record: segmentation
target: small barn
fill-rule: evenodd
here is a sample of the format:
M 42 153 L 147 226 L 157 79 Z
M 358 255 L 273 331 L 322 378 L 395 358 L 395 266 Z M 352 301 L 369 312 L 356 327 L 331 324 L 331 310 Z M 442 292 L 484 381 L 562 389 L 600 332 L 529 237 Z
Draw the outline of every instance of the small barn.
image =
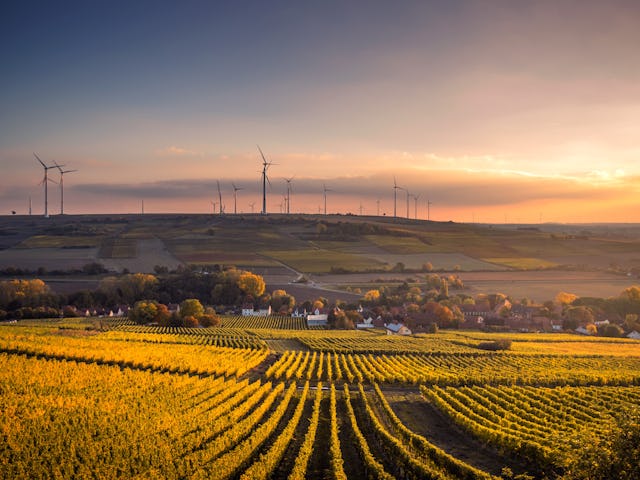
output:
M 411 335 L 412 333 L 410 329 L 401 323 L 392 323 L 384 325 L 388 335 Z

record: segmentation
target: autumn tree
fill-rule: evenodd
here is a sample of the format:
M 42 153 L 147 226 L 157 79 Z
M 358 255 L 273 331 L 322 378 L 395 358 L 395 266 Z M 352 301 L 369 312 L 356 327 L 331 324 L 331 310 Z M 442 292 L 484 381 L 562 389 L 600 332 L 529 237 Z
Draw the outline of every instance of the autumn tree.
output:
M 161 304 L 154 300 L 142 300 L 135 303 L 133 307 L 129 310 L 128 317 L 137 324 L 145 324 L 154 322 L 164 326 L 168 325 L 170 314 L 166 305 Z
M 205 313 L 199 317 L 198 321 L 202 327 L 211 327 L 219 325 L 220 319 L 213 308 L 209 307 L 205 309 Z
M 238 281 L 238 286 L 247 296 L 251 296 L 254 298 L 258 298 L 264 293 L 265 289 L 265 284 L 264 280 L 261 275 L 254 274 L 250 272 L 244 272 L 239 276 Z
M 555 297 L 555 302 L 563 306 L 569 305 L 573 303 L 574 301 L 578 299 L 577 295 L 565 292 L 559 292 Z
M 180 315 L 183 319 L 190 316 L 197 318 L 204 314 L 205 311 L 203 306 L 198 299 L 187 299 L 180 303 Z
M 377 289 L 371 289 L 373 290 L 369 290 L 364 294 L 363 301 L 368 304 L 374 304 L 378 302 L 381 296 L 380 291 Z
M 156 298 L 156 287 L 158 284 L 158 280 L 154 275 L 141 273 L 128 274 L 117 277 L 112 276 L 104 278 L 100 283 L 98 289 L 105 297 L 107 304 L 116 304 L 120 303 L 131 304 L 143 299 Z
M 34 307 L 43 305 L 51 300 L 52 294 L 45 282 L 39 279 L 23 280 L 14 279 L 16 280 L 0 281 L 0 307 L 10 310 L 28 306 Z

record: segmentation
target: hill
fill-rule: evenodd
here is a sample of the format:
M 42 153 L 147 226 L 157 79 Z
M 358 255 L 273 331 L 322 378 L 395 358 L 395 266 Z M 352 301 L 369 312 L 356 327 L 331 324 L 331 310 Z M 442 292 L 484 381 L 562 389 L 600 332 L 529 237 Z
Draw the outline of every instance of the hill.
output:
M 289 286 L 301 295 L 310 287 L 319 286 L 330 289 L 365 288 L 375 282 L 406 280 L 409 276 L 435 270 L 458 272 L 470 291 L 501 291 L 513 295 L 534 297 L 567 289 L 582 295 L 606 295 L 618 293 L 640 270 L 640 228 L 636 225 L 491 225 L 420 221 L 400 218 L 332 215 L 174 215 L 146 214 L 142 215 L 99 215 L 50 217 L 20 216 L 0 217 L 0 270 L 13 268 L 48 275 L 57 290 L 72 290 L 78 281 L 91 282 L 91 278 L 79 273 L 88 263 L 97 262 L 110 271 L 152 272 L 157 268 L 175 269 L 180 265 L 233 264 L 263 275 L 271 288 L 288 285 L 303 277 L 311 281 L 307 286 Z M 63 279 L 61 273 L 77 271 Z

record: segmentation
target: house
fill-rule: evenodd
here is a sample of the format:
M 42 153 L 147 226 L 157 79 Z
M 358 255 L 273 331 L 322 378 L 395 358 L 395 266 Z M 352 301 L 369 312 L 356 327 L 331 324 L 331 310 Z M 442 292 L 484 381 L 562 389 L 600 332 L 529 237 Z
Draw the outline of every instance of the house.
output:
M 328 324 L 328 313 L 323 313 L 317 308 L 312 314 L 308 314 L 306 317 L 308 327 L 325 326 Z
M 411 330 L 401 323 L 392 323 L 384 325 L 388 335 L 410 335 L 412 334 Z
M 256 310 L 253 304 L 246 304 L 242 306 L 241 316 L 266 316 L 271 315 L 272 311 L 270 306 Z
M 362 329 L 375 328 L 372 317 L 367 317 L 369 318 L 364 319 L 362 323 L 357 323 L 356 325 L 356 329 Z
M 582 326 L 581 326 L 575 329 L 576 334 L 577 333 L 583 335 L 592 335 L 592 334 L 589 330 Z
M 635 331 L 633 331 L 627 335 L 627 338 L 633 339 L 640 340 L 640 333 L 634 330 Z

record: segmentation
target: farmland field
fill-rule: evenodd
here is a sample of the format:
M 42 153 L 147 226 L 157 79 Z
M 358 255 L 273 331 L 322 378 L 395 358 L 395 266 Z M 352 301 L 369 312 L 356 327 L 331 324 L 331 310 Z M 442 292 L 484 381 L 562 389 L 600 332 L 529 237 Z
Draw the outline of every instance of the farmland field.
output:
M 81 267 L 92 262 L 102 263 L 109 271 L 154 272 L 156 265 L 174 269 L 181 265 L 233 265 L 263 274 L 269 290 L 284 288 L 303 275 L 313 280 L 304 288 L 293 287 L 299 300 L 312 300 L 319 296 L 334 297 L 349 287 L 365 290 L 384 278 L 403 281 L 399 263 L 408 271 L 404 277 L 414 277 L 428 262 L 436 271 L 455 272 L 462 276 L 468 294 L 500 292 L 516 298 L 528 297 L 540 302 L 552 298 L 560 291 L 569 291 L 580 296 L 613 296 L 634 282 L 640 270 L 640 230 L 634 225 L 538 225 L 534 226 L 458 224 L 447 222 L 429 222 L 379 217 L 304 215 L 175 215 L 66 216 L 46 219 L 33 216 L 0 217 L 0 268 L 10 267 L 49 271 Z M 68 294 L 75 283 L 82 285 L 82 278 L 53 285 Z M 84 277 L 87 286 L 95 285 L 97 279 Z
M 0 325 L 0 390 L 2 396 L 0 477 L 7 478 L 91 477 L 96 478 L 363 478 L 374 473 L 377 478 L 411 478 L 476 479 L 505 478 L 503 468 L 538 479 L 561 477 L 580 453 L 574 442 L 605 435 L 611 419 L 640 403 L 640 342 L 545 334 L 514 334 L 512 351 L 496 353 L 478 349 L 479 341 L 503 338 L 503 333 L 449 332 L 400 338 L 375 332 L 303 330 L 301 322 L 275 318 L 224 317 L 220 327 L 186 328 L 138 326 L 122 320 L 76 319 L 36 320 Z

